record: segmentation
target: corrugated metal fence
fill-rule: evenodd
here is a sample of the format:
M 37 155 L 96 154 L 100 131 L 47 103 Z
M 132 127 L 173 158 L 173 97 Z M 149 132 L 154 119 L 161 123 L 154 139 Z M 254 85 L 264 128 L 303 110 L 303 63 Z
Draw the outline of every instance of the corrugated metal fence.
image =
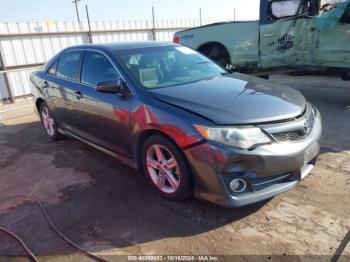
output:
M 174 33 L 179 30 L 199 26 L 200 20 L 171 20 L 151 21 L 115 21 L 93 22 L 89 25 L 88 23 L 68 22 L 40 23 L 0 23 L 0 103 L 10 102 L 19 97 L 24 97 L 30 95 L 29 76 L 32 71 L 39 67 L 55 54 L 64 48 L 73 45 L 92 43 L 153 40 L 162 41 L 171 41 Z M 217 22 L 212 20 L 205 20 L 200 23 L 207 24 Z

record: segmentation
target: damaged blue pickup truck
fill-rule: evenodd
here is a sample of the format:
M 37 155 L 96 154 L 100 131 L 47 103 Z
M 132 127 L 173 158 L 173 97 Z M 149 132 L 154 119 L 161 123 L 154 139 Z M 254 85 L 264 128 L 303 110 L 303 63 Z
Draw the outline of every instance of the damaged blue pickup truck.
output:
M 174 37 L 174 42 L 187 46 L 204 54 L 227 68 L 243 72 L 250 72 L 258 74 L 267 74 L 278 71 L 299 70 L 332 70 L 341 73 L 344 79 L 348 81 L 350 69 L 350 0 L 260 0 L 260 19 L 256 21 L 228 22 L 212 24 L 178 32 Z

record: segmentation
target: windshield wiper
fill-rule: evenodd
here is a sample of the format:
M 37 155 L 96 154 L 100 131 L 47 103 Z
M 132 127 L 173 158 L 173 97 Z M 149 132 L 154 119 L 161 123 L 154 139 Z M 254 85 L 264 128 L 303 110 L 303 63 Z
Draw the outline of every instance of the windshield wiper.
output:
M 214 64 L 210 61 L 201 61 L 203 62 L 199 62 L 196 64 Z

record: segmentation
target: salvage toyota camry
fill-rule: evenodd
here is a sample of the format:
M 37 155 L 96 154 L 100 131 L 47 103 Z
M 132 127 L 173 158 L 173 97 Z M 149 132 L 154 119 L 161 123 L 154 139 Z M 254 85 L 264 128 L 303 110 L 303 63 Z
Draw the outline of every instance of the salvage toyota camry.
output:
M 321 132 L 321 117 L 317 109 L 307 101 L 299 91 L 280 85 L 274 85 L 264 80 L 238 73 L 230 74 L 209 59 L 193 50 L 179 45 L 167 43 L 144 42 L 97 45 L 86 45 L 67 48 L 54 57 L 41 69 L 31 74 L 32 89 L 36 100 L 36 106 L 47 135 L 54 140 L 67 136 L 76 138 L 114 157 L 130 167 L 143 170 L 153 188 L 161 195 L 171 200 L 182 200 L 194 193 L 197 198 L 204 199 L 223 206 L 234 207 L 246 205 L 267 199 L 293 188 L 311 172 L 319 152 Z

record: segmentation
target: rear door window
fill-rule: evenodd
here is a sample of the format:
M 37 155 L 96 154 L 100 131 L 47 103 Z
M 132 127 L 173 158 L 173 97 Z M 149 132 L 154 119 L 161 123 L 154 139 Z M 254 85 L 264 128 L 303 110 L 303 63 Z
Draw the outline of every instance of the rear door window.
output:
M 48 74 L 52 75 L 56 75 L 56 69 L 58 64 L 58 60 L 56 60 L 51 66 L 47 72 L 48 72 Z
M 74 81 L 76 81 L 78 77 L 79 67 L 80 69 L 80 64 L 83 52 L 79 51 L 68 51 L 70 52 L 63 53 L 59 60 L 57 67 L 56 74 L 59 77 L 65 78 Z

